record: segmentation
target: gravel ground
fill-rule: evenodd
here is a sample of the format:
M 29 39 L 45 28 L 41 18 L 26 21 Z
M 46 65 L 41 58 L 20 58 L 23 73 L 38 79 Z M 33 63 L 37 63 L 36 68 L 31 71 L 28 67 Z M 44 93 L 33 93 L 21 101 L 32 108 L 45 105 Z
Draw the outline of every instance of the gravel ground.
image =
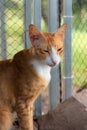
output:
M 80 102 L 87 107 L 87 89 L 83 89 L 82 91 L 77 93 L 77 90 L 80 89 L 76 86 L 73 86 L 72 89 L 72 96 L 74 97 Z M 43 113 L 47 113 L 49 109 L 49 95 L 47 90 L 45 90 L 43 94 L 42 93 L 43 97 L 42 101 L 43 109 Z
M 74 97 L 81 103 L 87 107 L 87 89 L 82 90 L 81 92 L 77 93 L 78 87 L 74 86 L 72 88 L 72 96 Z M 49 97 L 48 99 L 49 95 L 47 90 L 46 89 L 42 95 L 43 97 L 42 101 L 43 109 L 43 114 L 48 112 L 49 110 Z M 17 127 L 14 127 L 10 130 L 21 130 Z
M 72 90 L 74 91 L 72 93 L 73 95 L 76 99 L 87 107 L 87 89 L 85 89 L 78 93 L 76 91 L 79 89 L 77 87 L 73 86 Z

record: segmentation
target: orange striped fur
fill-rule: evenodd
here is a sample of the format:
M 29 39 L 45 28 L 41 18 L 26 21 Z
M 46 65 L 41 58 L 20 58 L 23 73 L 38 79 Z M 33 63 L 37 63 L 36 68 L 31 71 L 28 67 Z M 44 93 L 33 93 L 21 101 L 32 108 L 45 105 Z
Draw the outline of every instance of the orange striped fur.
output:
M 31 24 L 29 27 L 29 35 L 31 43 L 31 47 L 29 49 L 25 49 L 15 54 L 13 58 L 8 60 L 0 61 L 0 130 L 9 130 L 11 126 L 13 119 L 13 112 L 15 112 L 16 111 L 21 129 L 22 130 L 33 130 L 33 103 L 42 90 L 48 85 L 51 79 L 50 71 L 52 67 L 56 66 L 60 61 L 60 58 L 63 52 L 63 48 L 64 34 L 66 28 L 66 24 L 64 24 L 58 29 L 53 33 L 47 32 L 41 32 L 35 25 Z

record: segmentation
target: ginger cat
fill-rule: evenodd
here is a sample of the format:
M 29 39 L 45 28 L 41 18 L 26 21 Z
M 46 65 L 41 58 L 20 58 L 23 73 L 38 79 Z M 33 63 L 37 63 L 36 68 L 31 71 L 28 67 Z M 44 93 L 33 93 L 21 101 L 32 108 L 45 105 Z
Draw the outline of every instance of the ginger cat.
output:
M 64 33 L 67 26 L 68 25 L 64 24 L 58 29 L 53 33 L 45 32 L 41 32 L 35 25 L 31 24 L 29 27 L 29 35 L 31 43 L 31 47 L 29 49 L 25 49 L 21 51 L 14 55 L 13 59 L 3 60 L 5 61 L 0 61 L 0 130 L 9 130 L 11 126 L 13 117 L 13 112 L 16 111 L 21 129 L 22 130 L 33 130 L 33 103 L 42 90 L 49 84 L 51 77 L 50 73 L 51 69 L 51 67 L 55 66 L 60 62 L 60 58 L 62 54 L 63 50 Z

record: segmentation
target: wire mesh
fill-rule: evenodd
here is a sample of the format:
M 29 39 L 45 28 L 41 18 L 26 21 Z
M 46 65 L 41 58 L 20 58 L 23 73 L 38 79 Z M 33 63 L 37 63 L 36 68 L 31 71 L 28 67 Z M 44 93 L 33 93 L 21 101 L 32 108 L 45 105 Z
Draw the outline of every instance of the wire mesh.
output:
M 2 59 L 11 58 L 15 53 L 24 48 L 24 5 L 25 7 L 24 2 L 23 0 L 0 0 L 0 60 Z M 82 86 L 87 84 L 87 45 L 87 0 L 81 1 L 83 0 L 73 0 L 73 8 L 72 13 L 73 11 L 72 26 L 72 64 L 73 82 L 73 86 Z M 48 23 L 47 9 L 47 1 L 43 0 L 42 0 L 42 4 L 45 6 L 42 6 L 42 13 L 43 21 L 45 21 L 46 25 L 47 26 L 43 26 L 43 30 L 47 30 Z M 64 11 L 61 11 L 61 15 L 62 13 Z M 45 5 L 44 3 L 45 1 Z
M 23 1 L 21 0 L 0 0 L 0 59 L 10 58 L 18 51 L 24 48 L 24 43 L 23 34 L 24 30 L 23 21 L 24 13 L 23 8 L 24 4 L 23 6 Z
M 80 0 L 73 0 L 73 21 L 72 36 L 72 70 L 74 78 L 73 79 L 73 85 L 76 86 L 80 86 L 78 87 L 85 85 L 83 84 L 87 84 L 87 8 L 86 4 L 87 6 L 87 1 L 85 0 L 84 1 L 84 2 Z

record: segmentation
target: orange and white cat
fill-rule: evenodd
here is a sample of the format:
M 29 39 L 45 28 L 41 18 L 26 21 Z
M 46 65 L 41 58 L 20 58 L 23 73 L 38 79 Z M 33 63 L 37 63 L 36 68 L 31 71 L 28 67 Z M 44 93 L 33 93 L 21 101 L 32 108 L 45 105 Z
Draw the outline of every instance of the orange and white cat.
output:
M 53 33 L 45 32 L 41 32 L 35 25 L 31 24 L 29 27 L 29 35 L 31 43 L 31 47 L 29 49 L 25 49 L 15 54 L 13 58 L 8 60 L 0 61 L 0 130 L 9 130 L 11 126 L 13 117 L 12 114 L 15 110 L 16 111 L 21 129 L 22 130 L 33 130 L 33 103 L 42 90 L 48 85 L 51 79 L 51 77 L 50 72 L 52 67 L 56 66 L 60 62 L 60 58 L 63 52 L 64 33 L 67 26 L 68 25 L 64 24 L 58 29 Z

